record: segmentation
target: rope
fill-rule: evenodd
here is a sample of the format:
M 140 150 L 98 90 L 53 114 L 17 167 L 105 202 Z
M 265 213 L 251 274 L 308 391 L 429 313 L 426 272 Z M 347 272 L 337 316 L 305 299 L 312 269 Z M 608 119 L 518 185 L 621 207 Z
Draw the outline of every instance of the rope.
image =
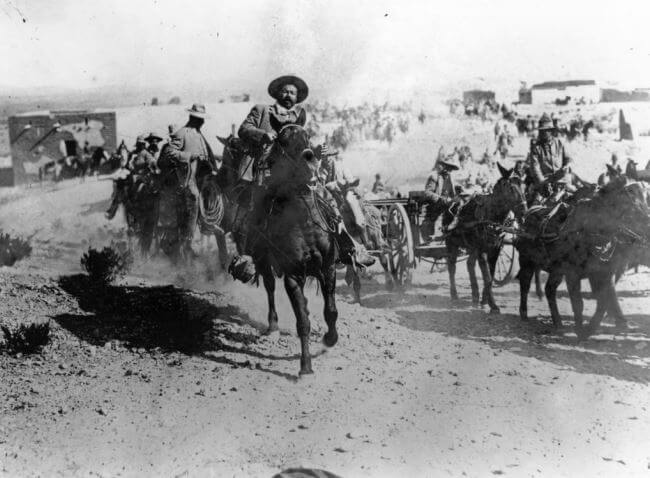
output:
M 202 234 L 214 234 L 219 233 L 223 235 L 224 231 L 220 226 L 224 216 L 224 202 L 221 191 L 216 182 L 208 178 L 203 182 L 199 197 L 199 228 Z

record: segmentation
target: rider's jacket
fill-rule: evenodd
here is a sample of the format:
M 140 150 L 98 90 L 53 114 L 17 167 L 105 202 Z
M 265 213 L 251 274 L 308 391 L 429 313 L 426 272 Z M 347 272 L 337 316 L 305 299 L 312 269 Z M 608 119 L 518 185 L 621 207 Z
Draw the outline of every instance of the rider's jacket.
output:
M 564 145 L 559 138 L 551 137 L 545 143 L 538 140 L 531 144 L 531 148 L 529 158 L 533 178 L 538 184 L 544 182 L 547 178 L 557 176 L 559 171 L 570 163 L 571 159 L 566 152 Z
M 175 171 L 184 187 L 188 189 L 193 193 L 198 193 L 196 173 L 192 171 L 199 165 L 193 165 L 191 161 L 193 157 L 198 157 L 199 161 L 209 165 L 212 170 L 216 170 L 220 165 L 209 144 L 199 129 L 186 125 L 178 130 L 172 135 L 169 143 L 162 149 L 158 162 L 159 167 L 165 172 Z
M 243 141 L 248 151 L 247 155 L 242 162 L 242 178 L 250 181 L 261 178 L 253 176 L 263 175 L 264 165 L 273 145 L 264 141 L 264 135 L 277 130 L 286 124 L 299 124 L 304 125 L 306 118 L 306 112 L 301 105 L 295 105 L 292 109 L 288 110 L 277 104 L 267 105 L 258 104 L 253 107 L 239 128 L 238 135 Z
M 456 195 L 453 179 L 449 173 L 442 173 L 434 170 L 428 177 L 426 182 L 424 195 L 427 200 L 433 203 L 442 203 L 446 204 L 450 202 L 452 198 Z

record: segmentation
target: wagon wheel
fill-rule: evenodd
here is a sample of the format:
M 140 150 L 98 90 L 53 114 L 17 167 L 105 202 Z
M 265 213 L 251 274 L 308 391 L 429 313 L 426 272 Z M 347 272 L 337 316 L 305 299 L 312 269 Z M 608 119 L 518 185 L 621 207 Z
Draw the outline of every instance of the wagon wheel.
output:
M 514 275 L 515 267 L 518 257 L 518 253 L 515 247 L 512 243 L 503 243 L 500 249 L 499 255 L 496 262 L 496 265 L 493 277 L 493 282 L 494 286 L 499 287 L 504 286 L 513 279 Z
M 396 283 L 401 286 L 410 285 L 412 278 L 412 270 L 415 266 L 414 247 L 413 237 L 410 222 L 407 212 L 401 204 L 394 204 L 390 206 L 387 217 L 386 238 L 389 248 L 387 257 L 391 273 Z
M 513 279 L 516 271 L 516 265 L 518 262 L 518 252 L 513 243 L 513 236 L 511 233 L 507 233 L 503 239 L 502 243 L 496 263 L 495 270 L 493 276 L 493 282 L 494 286 L 499 287 L 504 286 Z M 512 216 L 505 220 L 504 226 L 509 227 L 516 226 L 516 222 Z

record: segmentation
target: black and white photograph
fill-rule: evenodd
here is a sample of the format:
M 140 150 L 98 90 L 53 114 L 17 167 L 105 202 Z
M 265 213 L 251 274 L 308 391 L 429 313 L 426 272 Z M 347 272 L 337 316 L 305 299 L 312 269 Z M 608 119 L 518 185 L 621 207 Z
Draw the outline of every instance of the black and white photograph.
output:
M 416 0 L 236 0 L 0 0 L 0 477 L 249 478 L 650 477 L 650 5 L 642 0 L 438 1 Z

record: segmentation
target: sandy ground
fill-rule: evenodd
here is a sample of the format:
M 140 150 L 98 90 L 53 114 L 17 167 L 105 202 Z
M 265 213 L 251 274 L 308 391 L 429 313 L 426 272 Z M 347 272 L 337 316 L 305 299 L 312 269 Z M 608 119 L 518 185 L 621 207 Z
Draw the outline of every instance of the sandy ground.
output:
M 552 335 L 547 307 L 531 295 L 529 314 L 537 319 L 522 324 L 518 317 L 518 285 L 513 283 L 495 291 L 502 313 L 496 317 L 470 305 L 467 273 L 459 267 L 459 292 L 465 301 L 450 303 L 446 271 L 430 273 L 427 264 L 420 264 L 410 290 L 386 293 L 378 267 L 363 285 L 363 305 L 351 304 L 351 291 L 341 280 L 338 292 L 340 342 L 328 351 L 319 343 L 324 330 L 322 300 L 313 284 L 309 286 L 315 376 L 297 379 L 299 343 L 295 333 L 295 321 L 281 286 L 278 290 L 281 335 L 272 339 L 260 336 L 267 315 L 264 291 L 217 275 L 216 252 L 208 245 L 196 269 L 175 271 L 162 257 L 136 264 L 129 275 L 102 294 L 92 290 L 81 273 L 79 257 L 89 246 L 100 247 L 125 236 L 123 220 L 106 221 L 103 216 L 111 190 L 110 182 L 90 180 L 5 193 L 0 199 L 0 223 L 5 230 L 30 237 L 35 250 L 30 257 L 0 272 L 0 323 L 9 325 L 50 320 L 54 339 L 38 356 L 0 356 L 0 476 L 176 476 L 265 477 L 295 465 L 315 466 L 348 477 L 416 476 L 647 476 L 650 472 L 650 388 L 650 276 L 647 269 L 624 277 L 619 287 L 622 307 L 635 327 L 627 336 L 612 335 L 612 324 L 606 321 L 601 334 L 578 346 L 574 334 Z M 559 306 L 569 327 L 570 303 L 562 291 Z M 593 312 L 594 302 L 587 299 L 586 314 Z

